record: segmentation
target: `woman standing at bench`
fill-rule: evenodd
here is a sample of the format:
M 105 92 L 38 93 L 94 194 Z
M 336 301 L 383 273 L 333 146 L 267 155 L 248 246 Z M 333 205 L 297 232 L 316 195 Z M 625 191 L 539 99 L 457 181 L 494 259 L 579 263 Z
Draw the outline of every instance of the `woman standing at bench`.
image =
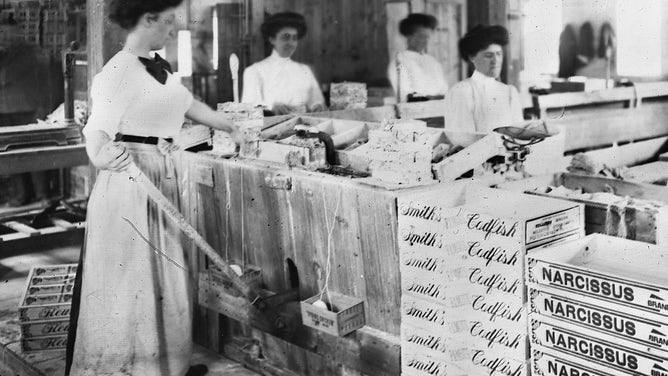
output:
M 192 299 L 187 255 L 182 246 L 180 232 L 149 199 L 142 189 L 123 172 L 132 160 L 161 191 L 178 206 L 177 176 L 171 153 L 175 150 L 168 139 L 178 135 L 185 116 L 213 128 L 230 132 L 239 140 L 238 130 L 201 102 L 194 100 L 192 95 L 171 72 L 170 65 L 156 54 L 154 59 L 149 58 L 149 52 L 161 49 L 175 34 L 175 9 L 183 0 L 112 0 L 110 4 L 110 19 L 128 31 L 123 50 L 117 53 L 94 78 L 91 90 L 92 106 L 91 115 L 83 131 L 86 136 L 86 149 L 91 162 L 100 170 L 88 204 L 87 231 L 77 278 L 81 278 L 75 289 L 70 328 L 70 342 L 75 338 L 74 345 L 68 349 L 68 374 L 77 376 L 110 375 L 178 376 L 201 374 L 188 370 L 192 348 Z
M 438 24 L 437 19 L 432 15 L 417 13 L 411 13 L 399 23 L 399 31 L 406 39 L 407 49 L 398 53 L 391 59 L 388 69 L 388 75 L 399 102 L 405 102 L 422 101 L 434 99 L 441 99 L 447 90 L 447 85 L 442 65 L 438 60 L 427 53 L 428 44 Z
M 513 86 L 505 84 L 499 81 L 503 62 L 503 48 L 508 42 L 508 32 L 503 26 L 485 26 L 479 25 L 468 32 L 459 42 L 460 53 L 463 58 L 473 63 L 475 70 L 471 77 L 456 84 L 445 94 L 445 129 L 489 133 L 495 128 L 509 125 L 523 120 L 521 103 L 517 89 Z
M 325 100 L 318 83 L 310 67 L 304 64 L 293 61 L 291 57 L 297 49 L 299 42 L 304 36 L 307 30 L 306 21 L 302 15 L 292 12 L 282 12 L 271 16 L 261 26 L 262 35 L 272 46 L 272 52 L 270 56 L 246 68 L 243 75 L 243 82 L 242 103 L 261 104 L 274 115 L 279 115 L 291 113 L 318 112 L 325 110 Z

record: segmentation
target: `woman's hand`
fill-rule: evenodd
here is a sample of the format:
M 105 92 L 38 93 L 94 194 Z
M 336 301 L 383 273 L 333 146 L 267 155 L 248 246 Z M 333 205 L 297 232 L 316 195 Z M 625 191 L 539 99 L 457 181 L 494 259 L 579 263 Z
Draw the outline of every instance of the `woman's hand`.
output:
M 99 169 L 104 169 L 114 171 L 122 171 L 128 168 L 132 160 L 129 153 L 122 144 L 122 143 L 110 141 L 103 145 L 94 156 L 89 156 L 93 164 Z
M 322 104 L 318 103 L 311 107 L 310 111 L 308 112 L 321 112 L 326 111 L 325 106 Z
M 271 110 L 277 115 L 283 115 L 292 113 L 295 109 L 292 107 L 288 105 L 284 104 L 275 104 Z
M 240 129 L 235 127 L 233 131 L 229 132 L 231 138 L 235 143 L 238 146 L 242 145 L 246 140 L 246 136 L 239 130 Z

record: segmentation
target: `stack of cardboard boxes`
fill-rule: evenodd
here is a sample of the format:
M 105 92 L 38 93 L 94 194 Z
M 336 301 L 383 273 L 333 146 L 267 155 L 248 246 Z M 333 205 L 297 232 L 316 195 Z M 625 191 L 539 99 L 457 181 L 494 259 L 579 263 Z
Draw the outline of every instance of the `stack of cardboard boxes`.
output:
M 668 375 L 668 267 L 665 250 L 654 245 L 597 234 L 593 234 L 579 240 L 563 244 L 552 249 L 533 252 L 527 256 L 527 272 L 530 308 L 530 329 L 532 352 L 532 369 L 534 375 L 606 375 L 621 376 L 636 375 L 657 376 Z
M 529 359 L 524 271 L 524 256 L 527 250 L 584 236 L 583 207 L 579 204 L 463 184 L 449 185 L 440 190 L 424 189 L 404 194 L 399 198 L 399 232 L 402 284 L 402 366 L 404 375 L 500 375 L 519 376 L 528 374 Z
M 19 306 L 19 318 L 21 329 L 21 347 L 24 352 L 33 351 L 64 349 L 66 347 L 71 303 L 75 277 L 77 268 L 77 264 L 66 264 L 64 265 L 40 266 L 32 268 L 28 276 L 27 285 Z

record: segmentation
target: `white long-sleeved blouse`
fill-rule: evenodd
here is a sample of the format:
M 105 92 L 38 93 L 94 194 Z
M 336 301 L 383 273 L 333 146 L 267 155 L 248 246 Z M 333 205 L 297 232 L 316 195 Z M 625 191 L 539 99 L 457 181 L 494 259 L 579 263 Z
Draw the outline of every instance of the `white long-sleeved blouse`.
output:
M 243 81 L 242 102 L 246 103 L 261 104 L 270 109 L 277 104 L 282 104 L 297 107 L 306 106 L 306 111 L 312 111 L 316 105 L 324 106 L 325 102 L 323 95 L 312 71 L 307 65 L 295 62 L 290 58 L 283 58 L 274 50 L 270 56 L 246 68 L 243 75 Z
M 454 130 L 489 133 L 495 128 L 510 125 L 523 120 L 522 109 L 518 91 L 514 86 L 505 84 L 483 74 L 476 70 L 471 77 L 456 84 L 446 93 L 444 114 L 445 128 Z
M 401 102 L 406 102 L 408 94 L 414 93 L 420 96 L 431 96 L 444 95 L 448 88 L 445 78 L 442 66 L 435 58 L 430 55 L 409 50 L 404 50 L 391 59 L 387 73 L 395 92 L 399 89 L 401 97 Z M 397 60 L 399 61 L 400 69 L 397 71 Z

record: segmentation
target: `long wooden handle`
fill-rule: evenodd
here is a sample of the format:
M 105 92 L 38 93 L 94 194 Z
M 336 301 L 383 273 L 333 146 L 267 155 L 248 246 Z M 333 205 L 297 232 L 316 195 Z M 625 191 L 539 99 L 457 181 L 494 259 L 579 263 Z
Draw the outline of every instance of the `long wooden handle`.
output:
M 233 99 L 235 103 L 239 103 L 239 91 L 238 82 L 239 64 L 239 60 L 238 56 L 234 53 L 232 53 L 229 58 L 229 64 L 232 78 L 233 86 Z
M 179 211 L 143 173 L 133 162 L 126 171 L 132 180 L 137 183 L 168 217 L 172 219 L 179 228 L 189 238 L 194 241 L 200 250 L 206 254 L 216 266 L 220 267 L 223 273 L 232 283 L 250 302 L 254 302 L 258 297 L 257 292 L 243 281 L 230 267 L 223 259 L 194 228 L 190 225 L 186 219 Z

